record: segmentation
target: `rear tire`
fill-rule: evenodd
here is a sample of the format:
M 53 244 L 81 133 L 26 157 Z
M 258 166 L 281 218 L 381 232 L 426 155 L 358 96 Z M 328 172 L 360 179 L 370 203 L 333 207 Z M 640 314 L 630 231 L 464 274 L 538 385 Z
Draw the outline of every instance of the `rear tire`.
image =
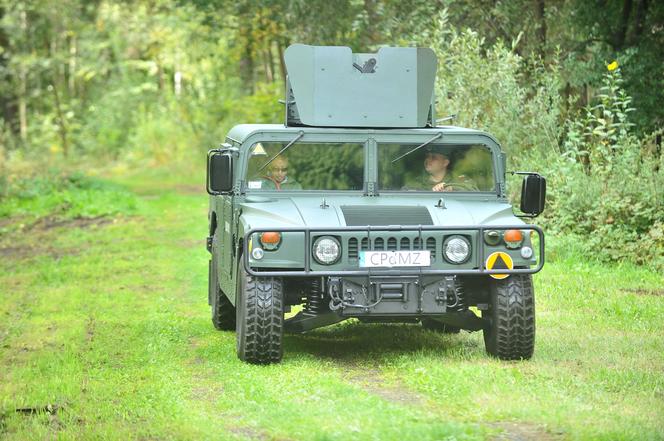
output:
M 240 264 L 238 270 L 238 284 L 236 308 L 237 313 L 236 318 L 237 350 L 238 358 L 246 362 L 254 364 L 268 364 L 281 362 L 282 357 L 282 345 L 284 314 L 283 309 L 283 295 L 281 279 L 270 277 L 255 277 L 248 275 Z
M 484 340 L 487 353 L 504 360 L 530 359 L 533 355 L 535 340 L 535 311 L 534 292 L 531 275 L 513 274 L 505 279 L 499 280 L 491 280 L 489 309 L 482 313 L 483 318 L 489 318 L 489 324 L 484 330 Z
M 216 259 L 213 257 L 209 262 L 209 302 L 211 309 L 211 319 L 214 326 L 217 330 L 228 331 L 236 330 L 236 312 L 235 308 L 225 294 L 219 287 L 216 268 Z

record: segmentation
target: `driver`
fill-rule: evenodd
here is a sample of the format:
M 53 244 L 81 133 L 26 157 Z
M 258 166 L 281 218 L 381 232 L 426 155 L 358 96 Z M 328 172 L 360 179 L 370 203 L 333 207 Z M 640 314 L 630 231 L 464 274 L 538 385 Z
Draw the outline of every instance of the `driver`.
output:
M 271 190 L 301 190 L 302 186 L 296 181 L 288 177 L 288 159 L 282 156 L 278 156 L 269 164 L 267 175 L 263 176 L 262 189 Z
M 425 179 L 424 188 L 431 188 L 431 191 L 441 192 L 444 191 L 472 191 L 477 190 L 476 185 L 469 179 L 462 175 L 454 177 L 450 170 L 450 160 L 449 155 L 440 147 L 434 146 L 427 149 L 424 161 L 424 168 L 428 176 Z

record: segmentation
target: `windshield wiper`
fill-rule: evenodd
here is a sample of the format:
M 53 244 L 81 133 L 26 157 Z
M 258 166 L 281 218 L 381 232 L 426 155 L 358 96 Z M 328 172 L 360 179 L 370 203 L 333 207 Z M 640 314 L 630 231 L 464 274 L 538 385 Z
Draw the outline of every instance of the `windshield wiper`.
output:
M 400 156 L 392 160 L 391 163 L 393 163 L 416 151 L 417 150 L 431 143 L 442 136 L 444 134 L 441 132 L 437 134 L 437 135 L 411 150 Z
M 292 140 L 283 148 L 275 155 L 269 159 L 266 163 L 261 166 L 257 172 L 258 173 L 259 173 L 264 169 L 280 155 L 293 145 L 300 139 L 304 136 L 304 132 L 300 131 L 298 135 Z

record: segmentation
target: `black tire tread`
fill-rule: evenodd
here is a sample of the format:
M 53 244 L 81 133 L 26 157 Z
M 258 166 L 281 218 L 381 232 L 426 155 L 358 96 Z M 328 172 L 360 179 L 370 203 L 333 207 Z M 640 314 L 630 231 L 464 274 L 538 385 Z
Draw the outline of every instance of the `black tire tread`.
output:
M 278 363 L 282 358 L 283 315 L 282 284 L 280 279 L 274 278 L 251 277 L 247 275 L 245 285 L 240 289 L 244 289 L 242 305 L 245 309 L 242 319 L 243 323 L 238 323 L 238 328 L 243 327 L 239 332 L 243 333 L 243 340 L 238 339 L 238 357 L 243 361 L 254 364 L 265 364 Z
M 215 329 L 223 331 L 231 331 L 236 329 L 236 309 L 219 286 L 216 275 L 215 262 L 214 258 L 210 260 L 209 279 L 209 301 L 211 309 L 211 320 Z
M 228 331 L 236 330 L 236 313 L 235 308 L 223 292 L 220 289 L 217 294 L 217 300 L 216 304 L 212 306 L 214 309 L 212 317 L 212 323 L 217 330 Z
M 495 280 L 492 290 L 491 308 L 489 314 L 491 321 L 490 327 L 484 331 L 486 349 L 489 354 L 504 360 L 512 360 L 529 359 L 533 356 L 535 341 L 535 306 L 532 279 L 530 275 L 514 274 L 502 280 Z

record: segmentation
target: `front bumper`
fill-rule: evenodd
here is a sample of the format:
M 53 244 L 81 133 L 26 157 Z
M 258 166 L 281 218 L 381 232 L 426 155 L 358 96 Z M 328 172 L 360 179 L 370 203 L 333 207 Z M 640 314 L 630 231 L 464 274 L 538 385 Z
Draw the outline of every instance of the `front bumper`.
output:
M 326 228 L 291 227 L 279 228 L 257 228 L 247 231 L 244 236 L 242 257 L 245 269 L 251 276 L 276 277 L 280 276 L 301 277 L 328 276 L 392 276 L 463 275 L 516 274 L 533 274 L 539 272 L 544 264 L 544 234 L 540 227 L 528 224 L 523 225 L 494 225 L 424 226 L 361 226 Z M 405 234 L 411 235 L 422 251 L 427 249 L 427 237 L 440 232 L 443 239 L 445 233 L 452 234 L 464 234 L 470 237 L 473 245 L 470 258 L 464 265 L 455 265 L 440 261 L 434 267 L 366 268 L 355 267 L 344 255 L 343 267 L 327 268 L 313 261 L 312 250 L 313 239 L 321 235 L 362 237 L 362 242 L 366 236 L 367 249 L 372 250 L 377 239 L 383 239 L 391 234 Z M 504 246 L 492 247 L 486 245 L 483 239 L 485 230 L 507 230 L 514 229 L 536 232 L 539 239 L 538 260 L 519 265 L 527 268 L 503 269 L 487 269 L 485 263 L 488 256 L 493 252 L 506 250 Z M 303 237 L 302 244 L 304 248 L 299 254 L 303 258 L 301 268 L 290 268 L 266 267 L 263 261 L 260 267 L 250 258 L 250 242 L 259 233 L 277 231 L 283 233 L 301 233 Z M 437 247 L 435 253 L 440 251 Z

